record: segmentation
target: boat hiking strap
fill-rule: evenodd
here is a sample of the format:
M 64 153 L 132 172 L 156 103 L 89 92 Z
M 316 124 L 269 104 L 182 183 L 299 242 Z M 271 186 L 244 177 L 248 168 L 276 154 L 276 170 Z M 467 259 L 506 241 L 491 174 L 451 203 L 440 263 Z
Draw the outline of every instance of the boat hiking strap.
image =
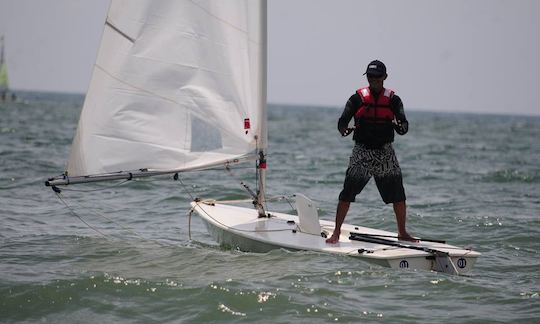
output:
M 435 267 L 433 270 L 446 273 L 453 275 L 458 275 L 460 274 L 453 262 L 448 252 L 443 251 L 431 248 L 411 245 L 405 244 L 399 242 L 386 239 L 380 238 L 360 233 L 351 233 L 349 239 L 354 240 L 391 246 L 402 248 L 418 250 L 426 252 L 432 255 L 435 260 Z M 361 250 L 357 251 L 360 253 Z
M 395 241 L 364 234 L 360 233 L 350 233 L 349 239 L 351 240 L 362 241 L 372 243 L 385 245 L 403 248 L 418 250 L 426 252 L 434 255 L 441 256 L 449 256 L 449 252 L 442 251 L 435 249 L 426 247 L 410 245 Z
M 373 234 L 365 233 L 351 232 L 351 235 L 355 235 L 368 237 L 381 238 L 394 238 L 398 239 L 400 237 L 393 235 L 389 235 Z M 444 240 L 431 239 L 423 238 L 414 238 L 420 241 L 429 242 L 439 243 L 446 244 L 446 241 Z

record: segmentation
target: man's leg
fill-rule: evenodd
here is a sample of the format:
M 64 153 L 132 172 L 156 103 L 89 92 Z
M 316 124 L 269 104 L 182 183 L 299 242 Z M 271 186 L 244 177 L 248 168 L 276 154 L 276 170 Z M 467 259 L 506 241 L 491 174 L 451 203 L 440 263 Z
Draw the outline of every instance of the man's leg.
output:
M 326 240 L 326 243 L 334 244 L 338 242 L 339 241 L 340 231 L 342 225 L 349 209 L 350 203 L 351 202 L 345 201 L 341 201 L 341 199 L 338 203 L 336 212 L 335 223 L 335 227 L 332 236 Z
M 397 202 L 393 203 L 393 207 L 396 217 L 398 231 L 398 235 L 399 239 L 403 240 L 412 241 L 416 241 L 406 230 L 406 202 L 404 201 L 399 201 L 401 202 Z
M 355 201 L 355 197 L 361 192 L 370 179 L 370 176 L 362 165 L 362 161 L 365 150 L 362 145 L 356 145 L 353 149 L 348 168 L 346 172 L 343 188 L 339 195 L 339 201 L 337 207 L 335 221 L 335 227 L 332 236 L 326 240 L 327 243 L 334 244 L 338 242 L 342 225 L 350 207 L 350 202 Z

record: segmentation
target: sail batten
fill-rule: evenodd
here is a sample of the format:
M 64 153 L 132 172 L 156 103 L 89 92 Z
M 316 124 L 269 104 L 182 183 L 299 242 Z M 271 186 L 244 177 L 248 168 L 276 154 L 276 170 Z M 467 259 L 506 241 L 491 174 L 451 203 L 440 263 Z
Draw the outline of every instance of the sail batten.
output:
M 67 165 L 67 173 L 72 177 L 83 177 L 127 170 L 149 169 L 178 171 L 199 169 L 224 162 L 256 158 L 259 154 L 258 150 L 266 147 L 265 115 L 266 95 L 266 35 L 264 0 L 230 0 L 180 1 L 174 0 L 112 0 L 109 10 L 96 62 Z
M 135 41 L 134 39 L 130 37 L 126 34 L 123 32 L 112 23 L 108 20 L 106 22 L 106 26 L 108 26 L 132 43 L 136 42 Z

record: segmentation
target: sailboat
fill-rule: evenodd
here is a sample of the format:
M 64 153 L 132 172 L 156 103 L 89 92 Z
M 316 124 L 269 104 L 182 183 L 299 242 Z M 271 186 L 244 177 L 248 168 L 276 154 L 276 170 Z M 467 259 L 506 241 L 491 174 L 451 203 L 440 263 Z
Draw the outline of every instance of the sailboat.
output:
M 266 97 L 266 0 L 220 0 L 192 1 L 111 0 L 100 48 L 65 172 L 60 176 L 50 178 L 45 184 L 60 192 L 59 186 L 101 181 L 127 180 L 168 174 L 178 176 L 184 172 L 218 168 L 227 172 L 239 164 L 251 161 L 257 173 L 257 188 L 252 188 L 242 182 L 253 204 L 252 208 L 240 206 L 234 203 L 198 198 L 191 202 L 192 211 L 199 215 L 217 242 L 243 251 L 264 252 L 278 248 L 313 251 L 350 256 L 387 267 L 430 270 L 461 274 L 469 271 L 480 254 L 474 251 L 449 245 L 441 241 L 420 240 L 416 243 L 399 241 L 395 233 L 346 224 L 342 227 L 340 244 L 325 244 L 325 237 L 334 227 L 334 222 L 319 220 L 315 203 L 302 194 L 296 194 L 296 216 L 267 210 L 266 183 L 267 134 Z
M 5 101 L 8 99 L 9 89 L 9 83 L 8 79 L 7 66 L 5 61 L 4 44 L 4 35 L 0 36 L 0 101 Z M 15 94 L 11 92 L 11 97 L 14 101 L 15 97 Z

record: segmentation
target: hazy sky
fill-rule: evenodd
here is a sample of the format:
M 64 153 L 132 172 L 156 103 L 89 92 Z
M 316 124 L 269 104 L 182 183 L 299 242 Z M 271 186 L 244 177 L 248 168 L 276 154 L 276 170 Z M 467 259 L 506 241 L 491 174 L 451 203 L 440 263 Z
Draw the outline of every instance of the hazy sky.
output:
M 368 0 L 268 0 L 269 45 L 268 102 L 341 107 L 356 89 L 366 84 L 363 73 L 368 62 L 377 58 L 386 63 L 389 75 L 386 86 L 394 89 L 403 99 L 406 109 L 448 111 L 462 111 L 529 114 L 540 115 L 540 108 L 533 98 L 540 89 L 540 1 L 532 0 Z M 20 89 L 84 93 L 88 86 L 102 31 L 109 0 L 0 0 L 0 34 L 4 34 L 6 39 L 8 67 L 12 87 Z

